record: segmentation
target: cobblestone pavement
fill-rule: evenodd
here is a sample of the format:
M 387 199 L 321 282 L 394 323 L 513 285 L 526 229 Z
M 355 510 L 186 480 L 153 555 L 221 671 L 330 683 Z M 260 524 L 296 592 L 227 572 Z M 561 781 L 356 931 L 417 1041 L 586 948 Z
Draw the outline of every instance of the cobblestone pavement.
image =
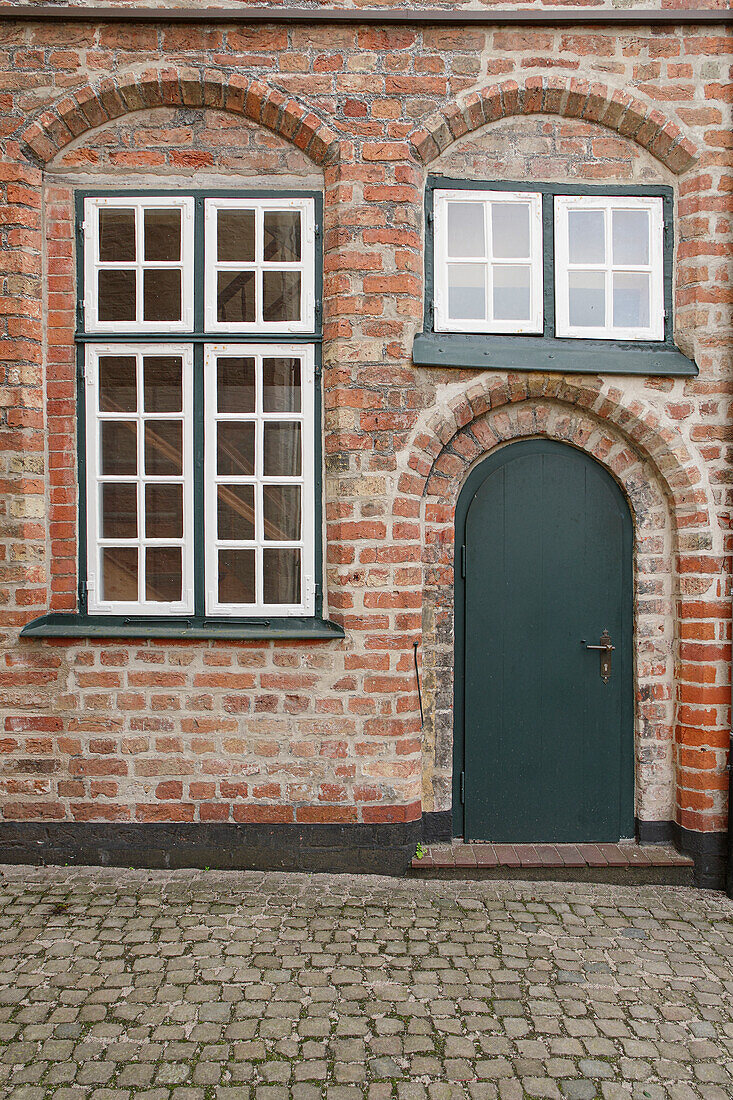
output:
M 733 905 L 722 895 L 671 887 L 624 888 L 578 884 L 422 881 L 312 875 L 0 867 L 0 1095 L 15 1100 L 340 1100 L 424 1100 L 562 1098 L 569 1100 L 729 1100 L 733 1095 Z

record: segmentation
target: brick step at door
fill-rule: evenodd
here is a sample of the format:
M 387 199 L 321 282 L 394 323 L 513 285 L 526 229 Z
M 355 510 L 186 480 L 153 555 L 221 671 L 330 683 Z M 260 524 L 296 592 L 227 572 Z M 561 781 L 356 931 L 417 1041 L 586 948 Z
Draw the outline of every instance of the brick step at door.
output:
M 451 844 L 431 845 L 423 850 L 422 858 L 413 858 L 408 875 L 424 878 L 499 878 L 568 880 L 647 884 L 692 885 L 694 861 L 670 846 L 642 846 L 636 843 L 518 844 L 465 843 L 457 841 Z

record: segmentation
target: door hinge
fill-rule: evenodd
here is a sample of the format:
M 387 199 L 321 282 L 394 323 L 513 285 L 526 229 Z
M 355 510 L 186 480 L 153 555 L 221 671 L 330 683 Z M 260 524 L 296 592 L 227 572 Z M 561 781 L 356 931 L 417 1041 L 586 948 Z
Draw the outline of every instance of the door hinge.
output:
M 84 326 L 84 302 L 81 300 L 77 301 L 76 314 L 77 325 L 78 329 L 83 330 Z
M 466 578 L 466 546 L 464 543 L 461 547 L 460 564 L 461 577 L 464 579 Z
M 88 601 L 88 584 L 86 579 L 79 580 L 78 589 L 78 593 L 80 608 L 83 612 L 86 612 Z
M 461 804 L 465 804 L 465 771 L 460 772 L 460 798 Z

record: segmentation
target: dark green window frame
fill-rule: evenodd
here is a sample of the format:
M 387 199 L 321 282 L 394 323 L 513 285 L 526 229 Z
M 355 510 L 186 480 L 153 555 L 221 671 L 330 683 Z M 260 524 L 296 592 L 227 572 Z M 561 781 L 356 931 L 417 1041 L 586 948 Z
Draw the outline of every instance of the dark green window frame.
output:
M 259 199 L 273 196 L 273 192 L 250 189 L 82 189 L 75 193 L 75 220 L 77 303 L 76 359 L 77 371 L 78 541 L 78 608 L 76 613 L 49 613 L 27 624 L 20 633 L 27 637 L 140 637 L 207 639 L 325 639 L 345 636 L 341 626 L 323 618 L 322 535 L 322 398 L 321 391 L 322 351 L 322 233 L 323 201 L 320 192 L 287 190 L 277 191 L 277 198 L 312 199 L 315 207 L 315 308 L 313 332 L 270 335 L 258 333 L 206 332 L 204 326 L 204 224 L 205 200 L 211 198 Z M 196 508 L 194 536 L 195 614 L 182 616 L 90 615 L 87 608 L 86 419 L 84 384 L 85 344 L 92 342 L 108 344 L 138 342 L 188 344 L 192 347 L 194 370 L 194 459 L 195 499 L 202 504 L 204 493 L 203 453 L 204 351 L 205 344 L 268 343 L 308 344 L 314 348 L 315 364 L 314 410 L 315 480 L 315 615 L 309 616 L 210 617 L 205 614 L 204 563 L 205 539 L 203 506 Z M 84 201 L 90 197 L 163 197 L 185 194 L 194 198 L 194 332 L 154 334 L 137 332 L 87 333 L 83 305 L 85 296 L 83 239 Z
M 456 179 L 435 175 L 428 178 L 425 194 L 425 226 L 424 329 L 414 338 L 413 359 L 416 366 L 549 372 L 665 376 L 697 376 L 698 368 L 674 343 L 673 322 L 674 197 L 672 189 L 664 186 L 606 185 L 601 186 Z M 555 336 L 554 199 L 555 195 L 578 196 L 649 196 L 662 198 L 664 223 L 663 261 L 665 332 L 663 341 L 619 341 Z M 435 331 L 433 323 L 435 272 L 433 211 L 435 191 L 444 190 L 483 190 L 540 193 L 542 198 L 544 331 L 542 335 L 455 334 Z

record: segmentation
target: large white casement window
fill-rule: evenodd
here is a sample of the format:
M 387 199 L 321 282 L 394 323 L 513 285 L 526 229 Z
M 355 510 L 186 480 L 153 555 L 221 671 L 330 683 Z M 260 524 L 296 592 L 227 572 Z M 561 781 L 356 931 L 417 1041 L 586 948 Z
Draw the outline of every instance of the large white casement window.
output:
M 434 220 L 435 228 L 435 278 L 434 331 L 505 333 L 541 333 L 543 324 L 542 305 L 543 270 L 542 261 L 542 195 L 525 192 L 478 190 L 440 190 L 435 192 Z
M 258 614 L 277 604 L 281 614 L 297 613 L 304 603 L 312 602 L 314 578 L 313 544 L 313 402 L 314 382 L 312 349 L 301 346 L 236 345 L 208 345 L 206 353 L 206 444 L 207 614 Z
M 557 335 L 562 337 L 660 341 L 664 339 L 663 230 L 662 199 L 657 197 L 609 197 L 585 196 L 555 196 L 555 278 Z
M 190 347 L 171 345 L 105 345 L 86 348 L 87 576 L 89 611 L 110 612 L 121 606 L 129 613 L 184 613 L 193 611 L 193 482 L 192 359 Z
M 83 328 L 80 358 L 85 420 L 86 613 L 157 618 L 175 616 L 236 618 L 316 616 L 318 502 L 316 495 L 315 199 L 311 197 L 158 195 L 88 196 L 83 201 Z

